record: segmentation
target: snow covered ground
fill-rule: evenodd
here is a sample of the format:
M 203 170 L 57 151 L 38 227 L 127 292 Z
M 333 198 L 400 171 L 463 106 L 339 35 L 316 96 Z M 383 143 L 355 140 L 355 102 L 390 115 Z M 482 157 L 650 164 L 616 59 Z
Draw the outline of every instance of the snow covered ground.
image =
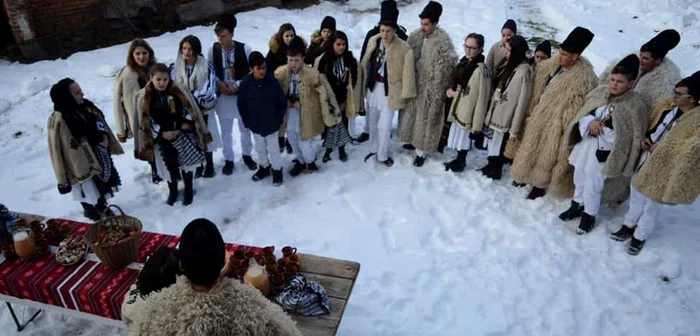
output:
M 511 187 L 509 178 L 494 183 L 473 170 L 486 164 L 485 153 L 470 154 L 468 172 L 457 175 L 443 171 L 442 162 L 455 153 L 431 157 L 422 169 L 412 167 L 412 153 L 402 152 L 398 143 L 391 147 L 396 163 L 390 170 L 362 161 L 368 145 L 349 147 L 350 162 L 342 163 L 335 158 L 316 173 L 293 178 L 286 175 L 284 186 L 275 189 L 269 181 L 254 183 L 240 161 L 233 176 L 197 180 L 195 202 L 189 207 L 165 205 L 166 186 L 151 184 L 148 166 L 129 154 L 114 158 L 124 186 L 112 201 L 143 221 L 146 230 L 178 235 L 189 220 L 205 215 L 218 224 L 227 241 L 253 245 L 296 245 L 302 252 L 360 261 L 361 269 L 338 335 L 700 335 L 700 203 L 664 209 L 659 227 L 639 257 L 627 256 L 626 245 L 608 239 L 609 232 L 620 225 L 627 206 L 611 209 L 604 208 L 594 233 L 582 237 L 574 234 L 576 223 L 563 224 L 556 216 L 568 203 L 547 198 L 534 201 L 525 200 L 527 191 Z M 51 108 L 47 87 L 67 75 L 79 81 L 87 97 L 102 108 L 111 124 L 113 74 L 124 62 L 128 44 L 75 54 L 68 59 L 24 65 L 0 63 L 0 187 L 0 201 L 13 210 L 83 220 L 79 204 L 58 194 L 48 155 L 45 128 Z M 512 0 L 506 1 L 442 0 L 445 11 L 440 24 L 449 31 L 457 47 L 468 32 L 483 32 L 489 46 L 499 38 L 499 30 L 506 17 L 517 17 L 526 37 L 537 31 L 522 22 L 545 22 L 560 42 L 576 24 L 588 27 L 597 34 L 586 53 L 600 73 L 608 61 L 635 50 L 660 29 L 675 28 L 684 36 L 679 47 L 668 54 L 687 76 L 700 68 L 700 3 L 693 0 L 636 0 L 611 4 L 593 0 Z M 344 6 L 326 2 L 304 10 L 262 9 L 238 15 L 236 38 L 266 53 L 268 40 L 282 22 L 291 22 L 306 40 L 327 13 L 336 17 L 338 27 L 349 35 L 351 49 L 358 53 L 365 33 L 379 20 L 375 1 L 351 0 Z M 83 320 L 45 313 L 22 333 L 32 335 L 110 335 L 118 332 Z M 206 47 L 216 40 L 211 27 L 197 27 L 148 39 L 161 63 L 175 60 L 179 40 L 187 34 L 197 35 Z M 401 6 L 400 24 L 412 30 L 418 27 L 418 15 L 425 2 Z M 0 312 L 0 327 L 5 335 L 13 334 L 14 326 L 6 308 Z M 223 162 L 220 152 L 215 155 L 218 170 Z M 125 145 L 125 152 L 132 153 L 132 142 Z

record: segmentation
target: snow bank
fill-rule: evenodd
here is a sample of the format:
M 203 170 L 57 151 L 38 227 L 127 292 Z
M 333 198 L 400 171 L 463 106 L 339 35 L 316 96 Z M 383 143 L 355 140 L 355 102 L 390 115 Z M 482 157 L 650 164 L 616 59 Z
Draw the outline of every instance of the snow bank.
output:
M 46 75 L 39 75 L 23 79 L 20 84 L 19 94 L 21 98 L 27 98 L 36 95 L 37 93 L 49 88 L 53 84 L 51 76 Z

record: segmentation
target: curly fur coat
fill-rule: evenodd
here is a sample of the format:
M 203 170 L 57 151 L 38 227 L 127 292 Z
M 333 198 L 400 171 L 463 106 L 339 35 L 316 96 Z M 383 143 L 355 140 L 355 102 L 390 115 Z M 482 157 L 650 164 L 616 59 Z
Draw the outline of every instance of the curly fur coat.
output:
M 697 170 L 700 165 L 700 107 L 696 107 L 682 115 L 663 141 L 659 143 L 632 181 L 633 186 L 648 197 L 657 202 L 667 204 L 690 204 L 694 202 L 700 192 L 700 175 Z
M 643 94 L 646 101 L 649 105 L 653 105 L 663 99 L 672 97 L 672 90 L 681 79 L 680 68 L 669 58 L 666 56 L 659 66 L 652 71 L 643 75 L 640 68 L 639 76 L 634 87 L 634 91 Z M 600 76 L 600 85 L 607 84 L 613 67 L 619 63 L 620 59 L 616 59 L 609 64 Z
M 326 126 L 333 126 L 342 121 L 341 111 L 336 101 L 333 91 L 324 75 L 310 67 L 302 66 L 299 73 L 299 99 L 302 107 L 301 114 L 301 132 L 300 137 L 302 141 L 308 140 L 324 131 Z M 290 87 L 290 72 L 286 64 L 278 68 L 274 73 L 275 77 L 279 82 L 286 96 Z M 285 128 L 286 124 L 281 127 Z
M 629 181 L 635 170 L 640 152 L 640 143 L 647 129 L 649 111 L 650 109 L 642 95 L 631 90 L 626 93 L 610 101 L 615 139 L 613 147 L 601 173 L 606 177 L 606 187 L 603 192 L 603 202 L 609 203 L 624 200 L 629 194 Z M 566 147 L 571 150 L 582 139 L 578 127 L 579 120 L 587 114 L 601 106 L 608 104 L 610 97 L 607 85 L 601 85 L 586 96 L 586 101 L 573 121 L 570 125 L 564 138 Z M 573 184 L 569 186 L 558 186 L 550 185 L 551 188 L 559 190 L 568 190 Z M 561 183 L 573 183 L 569 179 Z M 573 171 L 573 167 L 569 168 Z
M 129 335 L 147 335 L 232 336 L 237 335 L 260 336 L 302 336 L 294 322 L 281 308 L 262 296 L 258 290 L 251 286 L 226 277 L 207 293 L 197 292 L 193 290 L 184 276 L 180 276 L 175 284 L 158 292 L 153 292 L 144 299 L 140 295 L 127 296 L 122 306 L 122 318 L 127 326 Z
M 560 74 L 549 83 L 549 87 L 545 90 L 546 83 L 553 77 L 559 67 L 559 54 L 538 64 L 531 104 L 531 115 L 527 118 L 521 145 L 516 153 L 511 171 L 511 175 L 516 181 L 536 186 L 553 185 L 549 192 L 556 197 L 570 197 L 573 192 L 573 175 L 568 162 L 569 150 L 562 148 L 564 133 L 569 125 L 583 105 L 585 96 L 597 86 L 597 78 L 589 61 L 583 57 L 570 69 Z M 560 186 L 566 187 L 562 190 L 556 187 Z
M 447 32 L 441 28 L 436 28 L 433 33 L 426 37 L 422 35 L 419 29 L 410 34 L 407 41 L 413 51 L 415 62 L 416 97 L 407 103 L 405 109 L 400 112 L 397 136 L 400 141 L 411 143 L 415 148 L 429 153 L 437 151 L 444 122 L 444 107 L 446 98 L 445 93 L 450 85 L 450 75 L 457 62 L 457 55 L 453 44 Z

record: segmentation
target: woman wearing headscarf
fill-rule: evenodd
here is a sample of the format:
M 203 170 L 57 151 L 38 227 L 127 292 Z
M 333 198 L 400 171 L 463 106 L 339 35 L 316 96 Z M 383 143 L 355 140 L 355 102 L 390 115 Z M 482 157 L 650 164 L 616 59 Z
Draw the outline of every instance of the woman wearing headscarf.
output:
M 84 215 L 92 220 L 99 220 L 104 213 L 107 217 L 113 215 L 106 207 L 106 199 L 111 197 L 121 184 L 119 175 L 112 160 L 111 155 L 123 154 L 123 150 L 105 120 L 103 113 L 90 101 L 84 98 L 83 92 L 77 82 L 69 78 L 65 78 L 51 87 L 50 94 L 54 108 L 47 125 L 50 157 L 58 184 L 58 189 L 61 194 L 72 193 L 74 199 L 80 201 L 84 211 Z
M 532 89 L 533 71 L 526 56 L 528 49 L 527 41 L 521 35 L 515 35 L 506 41 L 506 63 L 503 69 L 502 75 L 498 80 L 487 117 L 485 123 L 493 132 L 488 144 L 488 165 L 481 169 L 482 173 L 488 177 L 498 181 L 501 177 L 504 160 L 503 152 L 510 134 L 517 136 L 521 128 L 529 102 Z
M 327 128 L 325 141 L 323 145 L 326 150 L 323 158 L 323 162 L 329 161 L 333 148 L 339 148 L 339 159 L 344 162 L 348 159 L 344 146 L 351 141 L 351 134 L 355 128 L 354 119 L 364 104 L 361 95 L 361 69 L 348 47 L 348 37 L 343 31 L 337 31 L 332 34 L 324 48 L 325 52 L 316 59 L 314 67 L 322 74 L 326 76 L 341 110 L 342 123 Z

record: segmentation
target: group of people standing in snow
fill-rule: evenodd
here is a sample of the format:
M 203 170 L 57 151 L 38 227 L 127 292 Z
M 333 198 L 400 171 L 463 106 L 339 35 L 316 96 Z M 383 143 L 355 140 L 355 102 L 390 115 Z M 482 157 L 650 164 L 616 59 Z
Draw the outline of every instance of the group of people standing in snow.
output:
M 500 38 L 484 56 L 485 40 L 482 34 L 469 33 L 463 41 L 464 56 L 459 59 L 448 33 L 439 26 L 443 6 L 431 0 L 420 13 L 420 28 L 408 34 L 398 23 L 399 12 L 396 1 L 382 1 L 380 22 L 367 33 L 358 61 L 349 49 L 348 35 L 337 29 L 335 19 L 327 15 L 308 45 L 287 22 L 271 37 L 266 57 L 233 37 L 237 23 L 234 15 L 220 17 L 214 29 L 217 39 L 204 58 L 200 40 L 191 34 L 180 42 L 177 61 L 169 66 L 156 63 L 153 49 L 143 40 L 132 41 L 126 65 L 117 75 L 114 92 L 115 138 L 96 106 L 83 98 L 77 83 L 65 78 L 50 90 L 55 112 L 49 122 L 51 153 L 61 194 L 71 192 L 83 202 L 86 216 L 98 220 L 106 200 L 120 182 L 109 155 L 122 153 L 119 143 L 133 137 L 136 158 L 150 162 L 153 182 L 168 181 L 168 205 L 178 201 L 178 180 L 185 182 L 183 205 L 193 203 L 193 178 L 215 176 L 213 152 L 223 147 L 224 164 L 221 173 L 230 176 L 234 170 L 233 125 L 237 120 L 243 161 L 257 182 L 271 175 L 274 186 L 283 182 L 281 151 L 295 155 L 289 176 L 318 170 L 312 138 L 323 135 L 323 162 L 329 161 L 335 148 L 341 161 L 347 161 L 346 144 L 369 141 L 369 153 L 363 158 L 390 167 L 395 163 L 389 153 L 394 118 L 398 112 L 397 139 L 416 154 L 412 165 L 422 168 L 428 155 L 449 148 L 458 151 L 455 159 L 444 163 L 446 171 L 463 172 L 471 146 L 488 151 L 488 164 L 479 171 L 493 180 L 501 179 L 505 164 L 512 164 L 510 171 L 515 187 L 532 186 L 528 199 L 536 199 L 548 193 L 558 198 L 572 198 L 571 207 L 560 215 L 561 220 L 580 218 L 579 235 L 592 231 L 601 203 L 619 203 L 631 196 L 629 212 L 621 229 L 611 236 L 616 240 L 632 239 L 628 252 L 637 254 L 657 221 L 660 204 L 692 204 L 700 189 L 697 167 L 700 159 L 700 72 L 681 80 L 679 68 L 665 55 L 681 41 L 676 30 L 664 30 L 635 52 L 612 64 L 598 80 L 589 61 L 581 55 L 595 37 L 590 30 L 577 26 L 560 45 L 558 54 L 552 56 L 552 44 L 546 40 L 539 44 L 530 59 L 528 41 L 518 33 L 515 20 L 506 20 Z M 355 134 L 355 118 L 367 116 L 363 133 Z M 252 158 L 254 146 L 258 162 Z

